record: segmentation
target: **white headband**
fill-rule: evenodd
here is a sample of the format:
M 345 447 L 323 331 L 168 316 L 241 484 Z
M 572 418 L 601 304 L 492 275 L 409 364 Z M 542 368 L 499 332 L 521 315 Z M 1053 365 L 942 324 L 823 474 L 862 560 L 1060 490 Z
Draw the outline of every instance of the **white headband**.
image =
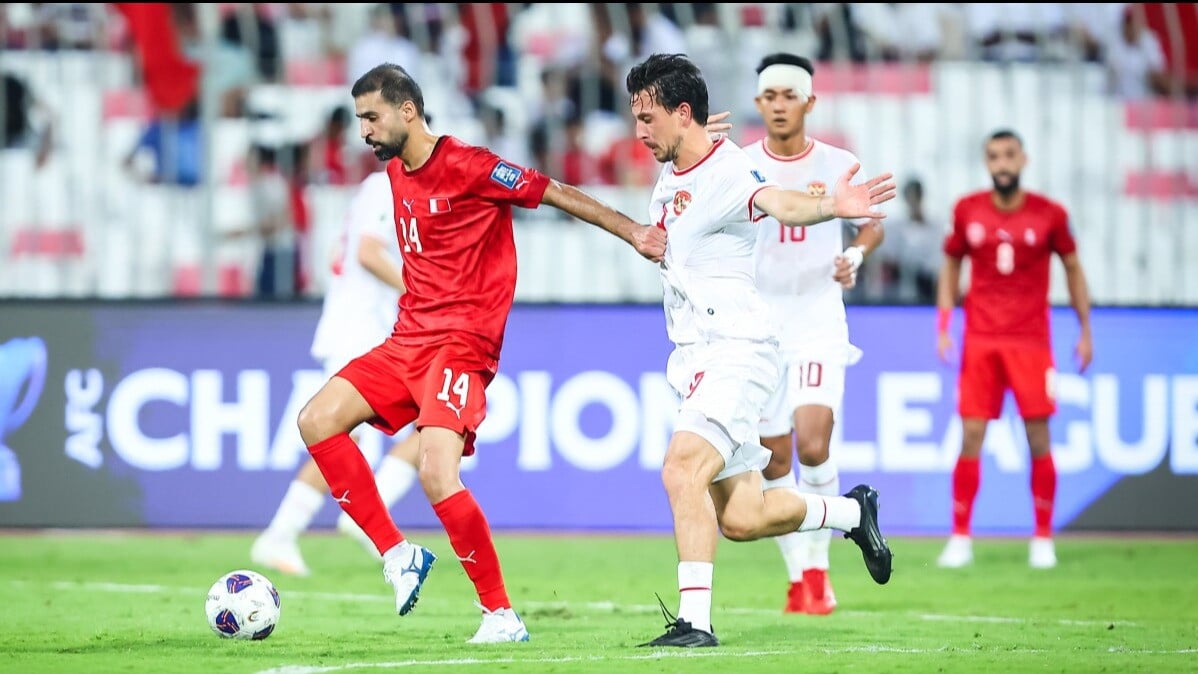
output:
M 757 91 L 760 94 L 771 88 L 790 89 L 806 98 L 810 98 L 812 94 L 812 75 L 806 70 L 796 65 L 784 64 L 774 64 L 763 69 L 759 75 Z

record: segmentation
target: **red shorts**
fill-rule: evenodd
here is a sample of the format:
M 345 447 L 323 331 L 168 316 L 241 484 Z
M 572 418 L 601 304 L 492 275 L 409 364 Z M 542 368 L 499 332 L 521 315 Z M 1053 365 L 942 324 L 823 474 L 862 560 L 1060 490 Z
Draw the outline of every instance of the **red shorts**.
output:
M 964 342 L 959 383 L 959 413 L 962 418 L 997 419 L 1001 413 L 1005 394 L 1008 389 L 1012 391 L 1021 415 L 1025 419 L 1047 418 L 1055 413 L 1055 370 L 1051 348 L 1045 344 L 980 342 L 966 338 Z
M 465 435 L 465 457 L 474 454 L 474 434 L 486 415 L 485 389 L 496 375 L 498 361 L 472 337 L 455 334 L 448 339 L 420 346 L 402 345 L 390 339 L 351 361 L 335 375 L 349 381 L 365 399 L 377 416 L 368 423 L 391 435 L 415 420 L 417 430 L 427 426 L 446 428 Z

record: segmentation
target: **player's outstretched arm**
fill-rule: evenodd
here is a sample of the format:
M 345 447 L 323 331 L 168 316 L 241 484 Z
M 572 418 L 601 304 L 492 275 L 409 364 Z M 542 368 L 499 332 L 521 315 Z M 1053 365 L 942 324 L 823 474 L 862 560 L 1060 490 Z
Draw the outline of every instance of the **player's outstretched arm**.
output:
M 552 206 L 570 215 L 606 230 L 629 243 L 645 258 L 655 262 L 660 262 L 664 256 L 666 243 L 665 231 L 656 227 L 640 224 L 587 193 L 573 186 L 552 179 L 542 198 L 541 203 Z
M 850 219 L 857 218 L 883 219 L 887 216 L 873 207 L 896 197 L 897 187 L 889 172 L 857 184 L 850 182 L 861 167 L 859 163 L 854 165 L 840 177 L 832 194 L 823 196 L 814 196 L 802 191 L 777 188 L 766 188 L 757 193 L 753 203 L 756 207 L 788 226 L 808 226 L 836 218 Z
M 937 350 L 941 360 L 948 363 L 952 342 L 949 332 L 950 319 L 956 302 L 956 296 L 959 289 L 961 264 L 961 259 L 950 255 L 946 255 L 939 274 L 937 289 Z
M 1065 268 L 1067 285 L 1071 303 L 1077 315 L 1080 326 L 1080 333 L 1075 349 L 1075 354 L 1078 360 L 1079 372 L 1084 372 L 1091 362 L 1093 353 L 1090 317 L 1091 302 L 1085 274 L 1076 252 L 1061 256 Z

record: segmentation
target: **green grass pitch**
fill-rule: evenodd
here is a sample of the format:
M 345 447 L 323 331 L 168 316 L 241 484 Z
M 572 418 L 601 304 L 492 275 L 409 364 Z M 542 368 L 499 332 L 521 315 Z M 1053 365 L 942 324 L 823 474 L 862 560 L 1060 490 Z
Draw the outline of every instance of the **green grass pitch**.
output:
M 894 537 L 895 573 L 888 586 L 873 585 L 854 545 L 837 537 L 833 542 L 832 575 L 840 606 L 827 617 L 782 615 L 786 576 L 775 542 L 721 543 L 716 566 L 713 623 L 722 645 L 717 649 L 655 651 L 634 647 L 664 631 L 655 592 L 676 610 L 675 552 L 669 536 L 497 535 L 497 542 L 511 596 L 531 631 L 530 643 L 477 646 L 465 644 L 480 621 L 472 588 L 441 532 L 408 532 L 440 555 L 414 612 L 400 619 L 379 567 L 353 541 L 328 532 L 313 532 L 300 541 L 314 575 L 302 579 L 267 573 L 281 591 L 282 615 L 276 632 L 264 642 L 222 641 L 208 629 L 202 608 L 207 587 L 225 571 L 247 567 L 251 533 L 84 532 L 0 533 L 0 671 L 18 673 L 169 672 L 306 674 L 386 672 L 571 673 L 680 672 L 710 674 L 736 672 L 1198 672 L 1198 538 L 1063 537 L 1058 540 L 1059 567 L 1044 572 L 1028 569 L 1024 540 L 978 539 L 973 567 L 949 572 L 933 565 L 942 540 Z

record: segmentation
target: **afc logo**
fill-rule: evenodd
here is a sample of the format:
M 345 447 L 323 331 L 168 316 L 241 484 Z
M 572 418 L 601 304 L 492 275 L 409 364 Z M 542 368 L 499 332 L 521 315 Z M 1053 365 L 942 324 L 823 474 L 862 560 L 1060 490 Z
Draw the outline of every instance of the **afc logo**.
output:
M 819 181 L 813 181 L 809 183 L 807 188 L 809 195 L 819 197 L 825 196 L 827 191 L 826 183 Z
M 505 162 L 500 161 L 493 170 L 490 177 L 495 182 L 509 189 L 517 189 L 520 185 L 523 173 L 520 169 Z
M 687 208 L 691 202 L 692 196 L 686 191 L 680 191 L 675 193 L 673 200 L 673 211 L 676 216 L 680 216 Z

